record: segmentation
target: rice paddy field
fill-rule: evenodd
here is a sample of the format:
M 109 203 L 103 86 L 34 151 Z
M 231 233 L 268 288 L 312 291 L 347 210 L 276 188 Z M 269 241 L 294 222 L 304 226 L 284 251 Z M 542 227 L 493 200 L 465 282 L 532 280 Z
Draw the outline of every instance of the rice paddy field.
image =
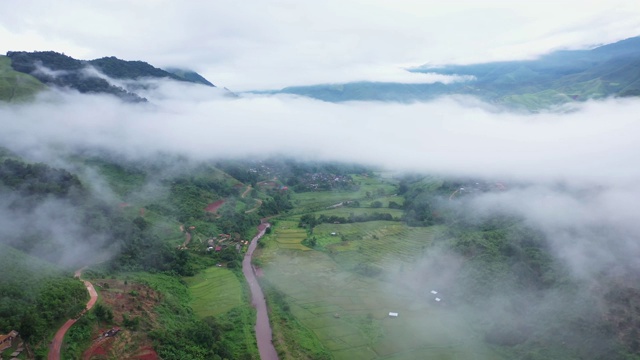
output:
M 366 177 L 358 175 L 353 175 L 354 182 L 359 188 L 355 191 L 327 191 L 307 192 L 294 194 L 293 199 L 296 205 L 296 208 L 302 211 L 314 211 L 321 210 L 344 201 L 357 200 L 361 202 L 365 202 L 374 201 L 370 198 L 378 193 L 385 194 L 381 197 L 393 195 L 397 190 L 393 180 L 384 180 L 374 177 Z
M 280 292 L 290 314 L 305 328 L 311 332 L 334 359 L 436 359 L 504 359 L 509 358 L 483 342 L 482 336 L 474 331 L 472 324 L 453 307 L 448 305 L 445 293 L 441 302 L 435 301 L 429 284 L 416 279 L 438 278 L 438 274 L 421 274 L 420 259 L 427 255 L 433 241 L 444 229 L 440 227 L 409 227 L 398 221 L 376 221 L 340 224 L 320 224 L 315 227 L 312 235 L 307 235 L 306 230 L 296 227 L 300 216 L 278 220 L 271 234 L 264 237 L 265 248 L 259 254 L 266 280 Z M 315 214 L 346 216 L 350 213 L 377 210 L 382 213 L 393 211 L 395 217 L 401 216 L 402 211 L 385 208 L 341 208 L 325 209 L 324 204 L 358 198 L 380 186 L 384 187 L 388 194 L 394 193 L 395 187 L 376 179 L 362 178 L 368 188 L 354 193 L 310 193 L 296 194 L 296 199 L 310 208 L 320 208 Z M 316 237 L 316 246 L 312 249 L 298 243 L 308 236 Z M 398 317 L 390 317 L 389 312 L 398 312 Z M 292 337 L 286 341 L 297 341 Z
M 312 250 L 300 243 L 308 236 L 305 230 L 297 227 L 297 222 L 293 221 L 283 221 L 274 231 L 275 242 L 272 244 L 279 249 L 288 249 L 306 251 Z
M 242 302 L 242 291 L 240 282 L 235 274 L 226 268 L 212 267 L 203 271 L 192 277 L 188 277 L 184 279 L 187 284 L 192 299 L 191 306 L 195 314 L 201 318 L 223 314 L 236 307 Z
M 360 207 L 356 208 L 344 207 L 338 207 L 331 209 L 327 209 L 315 212 L 316 215 L 336 216 L 348 218 L 352 213 L 355 215 L 362 215 L 378 213 L 381 214 L 389 214 L 395 218 L 399 218 L 403 216 L 403 211 L 399 209 L 379 208 Z

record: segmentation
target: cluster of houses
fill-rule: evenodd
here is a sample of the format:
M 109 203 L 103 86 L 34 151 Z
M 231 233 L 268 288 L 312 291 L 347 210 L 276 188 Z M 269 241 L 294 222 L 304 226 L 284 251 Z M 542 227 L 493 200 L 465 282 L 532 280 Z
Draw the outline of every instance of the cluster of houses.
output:
M 309 190 L 329 190 L 337 188 L 344 188 L 354 184 L 351 176 L 322 173 L 309 173 L 299 177 L 300 184 L 296 186 Z
M 235 246 L 236 250 L 240 251 L 243 245 L 248 245 L 249 241 L 244 240 L 240 239 L 240 235 L 235 233 L 233 238 L 231 234 L 218 234 L 218 236 L 213 237 L 207 240 L 207 252 L 213 251 L 218 252 L 230 246 Z

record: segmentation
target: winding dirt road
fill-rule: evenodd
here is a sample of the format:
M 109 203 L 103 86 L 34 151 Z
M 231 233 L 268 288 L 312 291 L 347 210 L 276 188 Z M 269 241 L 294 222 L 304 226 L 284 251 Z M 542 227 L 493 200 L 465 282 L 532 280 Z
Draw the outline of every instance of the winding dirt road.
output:
M 242 193 L 241 198 L 245 198 L 246 196 L 252 188 L 251 185 L 248 185 L 245 191 Z
M 49 348 L 48 360 L 60 360 L 60 352 L 64 337 L 69 328 L 78 320 L 76 319 L 68 319 L 65 323 L 56 333 Z M 97 301 L 98 295 L 95 289 L 92 284 L 88 281 L 82 280 L 90 295 L 90 299 L 87 304 L 85 310 L 79 315 L 81 316 L 93 307 Z M 82 272 L 84 269 L 83 267 L 75 272 L 75 277 L 80 278 Z
M 264 235 L 267 228 L 271 225 L 266 222 L 262 222 L 258 227 L 259 232 L 252 240 L 246 253 L 242 263 L 243 273 L 250 287 L 252 298 L 252 305 L 256 308 L 257 316 L 255 329 L 258 348 L 261 360 L 278 360 L 278 356 L 272 341 L 272 331 L 270 325 L 265 298 L 260 286 L 256 278 L 255 271 L 251 263 L 253 253 L 257 245 L 258 240 Z

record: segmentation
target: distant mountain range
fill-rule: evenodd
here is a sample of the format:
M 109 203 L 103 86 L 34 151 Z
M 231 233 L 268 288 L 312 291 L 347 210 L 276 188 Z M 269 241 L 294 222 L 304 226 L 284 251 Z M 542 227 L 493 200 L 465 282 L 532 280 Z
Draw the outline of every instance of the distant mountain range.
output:
M 428 73 L 446 75 L 461 75 L 470 80 L 453 82 L 448 84 L 439 83 L 358 82 L 287 87 L 279 90 L 253 91 L 262 94 L 295 94 L 330 102 L 359 101 L 410 102 L 428 100 L 447 95 L 471 95 L 490 103 L 501 105 L 511 108 L 535 111 L 575 101 L 613 97 L 640 96 L 640 37 L 635 37 L 589 50 L 566 50 L 553 52 L 533 60 L 494 62 L 468 65 L 422 66 L 406 70 L 415 73 Z M 171 68 L 163 70 L 142 61 L 125 61 L 112 56 L 88 61 L 75 59 L 57 52 L 46 51 L 42 52 L 8 52 L 6 56 L 0 56 L 0 100 L 15 101 L 28 98 L 45 87 L 71 88 L 83 93 L 105 93 L 114 95 L 126 101 L 143 102 L 147 100 L 135 92 L 146 86 L 140 79 L 161 78 L 194 83 L 214 87 L 212 83 L 197 73 L 189 70 Z
M 357 101 L 384 101 L 407 102 L 429 100 L 440 96 L 459 94 L 476 96 L 485 101 L 517 108 L 536 110 L 573 101 L 581 101 L 609 97 L 640 96 L 640 37 L 636 37 L 588 50 L 569 50 L 553 52 L 534 60 L 496 62 L 467 65 L 450 65 L 438 67 L 423 66 L 407 70 L 416 73 L 431 73 L 447 75 L 469 75 L 473 80 L 445 84 L 441 83 L 415 84 L 387 82 L 359 82 L 288 87 L 278 90 L 257 92 L 271 94 L 281 93 L 302 95 L 330 102 Z
M 104 93 L 114 95 L 126 101 L 135 102 L 143 102 L 147 100 L 135 92 L 143 85 L 119 86 L 107 80 L 105 76 L 111 79 L 127 81 L 153 78 L 158 79 L 162 78 L 199 84 L 214 87 L 213 84 L 200 75 L 192 71 L 180 69 L 172 69 L 162 70 L 142 61 L 127 61 L 112 57 L 106 57 L 88 61 L 75 59 L 60 53 L 49 51 L 42 52 L 8 52 L 6 57 L 0 55 L 0 100 L 11 101 L 27 97 L 48 86 L 74 89 L 82 93 Z

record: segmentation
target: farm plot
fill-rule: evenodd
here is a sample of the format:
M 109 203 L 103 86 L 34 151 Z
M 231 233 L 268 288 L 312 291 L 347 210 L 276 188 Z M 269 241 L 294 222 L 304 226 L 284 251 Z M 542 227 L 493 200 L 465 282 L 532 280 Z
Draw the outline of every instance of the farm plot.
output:
M 226 268 L 211 267 L 194 276 L 185 278 L 192 300 L 191 306 L 194 312 L 198 317 L 203 318 L 209 316 L 214 316 L 225 313 L 241 303 L 241 285 L 235 274 Z
M 301 209 L 302 212 L 307 212 L 315 210 L 321 210 L 339 203 L 352 200 L 361 200 L 366 195 L 350 191 L 318 191 L 316 192 L 307 192 L 294 194 L 293 199 L 297 205 L 296 208 Z
M 297 222 L 289 221 L 283 221 L 276 229 L 274 233 L 274 238 L 279 248 L 284 249 L 301 250 L 305 251 L 311 249 L 301 244 L 301 243 L 307 236 L 306 230 L 297 227 Z
M 502 357 L 483 344 L 480 336 L 473 331 L 466 319 L 451 309 L 424 296 L 423 292 L 413 290 L 399 282 L 363 276 L 347 270 L 326 253 L 317 251 L 300 252 L 280 249 L 271 246 L 266 249 L 269 260 L 264 266 L 265 275 L 271 284 L 284 294 L 284 301 L 289 305 L 290 313 L 305 327 L 311 330 L 326 349 L 337 359 L 501 359 Z M 398 312 L 401 316 L 394 318 L 388 316 L 389 312 Z M 417 236 L 418 232 L 413 233 L 410 229 L 405 237 Z
M 293 198 L 297 205 L 296 207 L 304 212 L 315 210 L 321 210 L 341 202 L 353 200 L 364 201 L 369 201 L 371 196 L 376 196 L 376 194 L 395 194 L 397 187 L 390 181 L 386 181 L 376 177 L 366 177 L 358 175 L 351 175 L 355 183 L 358 187 L 356 191 L 325 191 L 307 192 L 294 194 Z
M 337 244 L 344 242 L 343 238 L 347 240 L 361 240 L 369 238 L 375 239 L 376 238 L 399 235 L 408 228 L 405 225 L 398 222 L 386 221 L 370 221 L 370 222 L 339 224 L 322 224 L 315 227 L 314 234 L 317 238 L 318 244 L 322 247 L 327 247 L 333 244 Z M 332 250 L 341 251 L 337 247 Z
M 384 214 L 389 214 L 395 218 L 401 218 L 403 214 L 403 211 L 399 209 L 379 208 L 373 208 L 363 207 L 357 208 L 341 207 L 337 207 L 332 209 L 327 209 L 315 212 L 314 215 L 337 216 L 347 218 L 352 214 L 357 215 L 370 215 L 375 213 Z

